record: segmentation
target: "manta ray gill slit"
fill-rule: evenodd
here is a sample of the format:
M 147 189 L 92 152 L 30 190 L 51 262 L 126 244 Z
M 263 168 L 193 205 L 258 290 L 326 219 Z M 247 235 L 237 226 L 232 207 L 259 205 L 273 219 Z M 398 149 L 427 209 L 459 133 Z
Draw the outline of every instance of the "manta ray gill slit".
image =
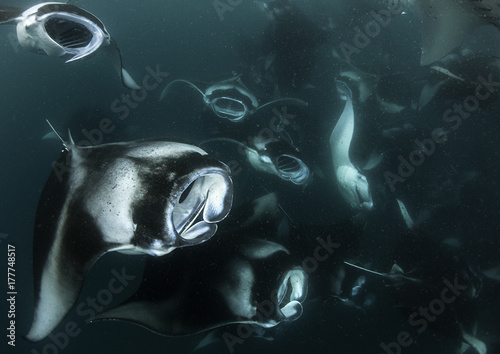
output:
M 221 193 L 225 195 L 228 191 L 226 187 L 218 185 L 225 182 L 225 178 L 218 174 L 207 174 L 197 178 L 188 185 L 182 190 L 174 207 L 172 215 L 172 221 L 176 231 L 183 240 L 192 240 L 200 236 L 213 235 L 217 229 L 214 223 L 220 220 L 221 213 L 225 211 L 224 198 Z
M 277 164 L 278 170 L 288 174 L 291 174 L 299 172 L 301 170 L 301 166 L 298 160 L 294 157 L 287 155 L 280 155 L 277 160 Z
M 247 115 L 248 109 L 244 103 L 236 99 L 228 97 L 220 97 L 213 100 L 211 104 L 212 108 L 216 115 L 222 118 L 228 119 L 232 121 L 236 121 L 241 119 Z
M 94 35 L 84 25 L 64 19 L 53 17 L 46 21 L 44 26 L 47 33 L 55 42 L 64 47 L 71 48 L 79 48 L 87 46 L 91 41 Z

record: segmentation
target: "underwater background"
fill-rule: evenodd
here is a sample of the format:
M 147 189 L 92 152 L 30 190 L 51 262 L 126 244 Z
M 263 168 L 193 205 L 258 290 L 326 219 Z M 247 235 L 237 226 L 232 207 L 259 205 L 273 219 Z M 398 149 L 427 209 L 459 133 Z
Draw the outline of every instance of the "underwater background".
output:
M 1 353 L 302 353 L 477 353 L 471 348 L 461 351 L 460 329 L 463 323 L 475 329 L 474 336 L 486 344 L 489 353 L 500 353 L 500 256 L 500 150 L 499 95 L 494 85 L 489 96 L 461 120 L 443 119 L 446 111 L 465 104 L 478 85 L 478 78 L 500 82 L 500 33 L 493 25 L 483 25 L 466 37 L 461 46 L 463 58 L 439 64 L 440 70 L 421 65 L 421 21 L 415 12 L 394 15 L 360 48 L 354 39 L 385 5 L 382 1 L 291 1 L 308 21 L 276 27 L 263 2 L 222 0 L 108 1 L 81 0 L 73 3 L 98 16 L 120 47 L 124 66 L 139 84 L 152 71 L 161 72 L 157 84 L 125 110 L 117 111 L 116 101 L 131 93 L 122 85 L 108 58 L 100 52 L 89 58 L 65 64 L 63 59 L 30 53 L 18 44 L 13 25 L 0 26 L 0 162 L 0 246 L 3 289 L 7 289 L 8 245 L 15 245 L 16 335 L 15 347 L 7 344 L 9 302 L 1 301 Z M 272 119 L 285 108 L 294 117 L 288 135 L 311 170 L 310 182 L 300 186 L 254 169 L 234 143 L 204 144 L 205 151 L 232 167 L 235 190 L 233 209 L 268 193 L 276 193 L 280 211 L 279 236 L 299 259 L 310 257 L 316 238 L 329 236 L 349 249 L 344 255 L 333 253 L 309 275 L 309 292 L 300 318 L 263 330 L 257 327 L 251 335 L 242 334 L 237 324 L 218 329 L 198 347 L 210 331 L 179 337 L 162 336 L 135 324 L 117 321 L 86 322 L 90 317 L 127 300 L 140 286 L 147 256 L 128 256 L 116 253 L 105 254 L 90 270 L 76 305 L 51 336 L 35 344 L 23 338 L 30 329 L 34 308 L 32 256 L 33 231 L 38 202 L 46 181 L 63 148 L 58 138 L 43 138 L 51 131 L 47 119 L 66 140 L 68 128 L 76 143 L 93 138 L 96 144 L 152 138 L 165 138 L 198 144 L 221 136 L 246 143 L 251 135 L 270 127 Z M 364 171 L 373 197 L 373 210 L 353 210 L 338 191 L 330 159 L 329 137 L 345 106 L 334 80 L 344 80 L 352 91 L 356 123 L 350 154 L 356 166 L 376 155 L 378 163 Z M 201 95 L 181 85 L 160 102 L 160 94 L 170 80 L 183 79 L 198 83 L 215 83 L 237 75 L 263 104 L 279 97 L 295 97 L 308 103 L 307 108 L 278 105 L 258 112 L 243 124 L 221 121 L 204 106 Z M 408 315 L 421 306 L 429 306 L 455 274 L 466 274 L 474 288 L 465 306 L 453 304 L 423 327 L 410 324 Z M 411 277 L 410 271 L 438 283 L 436 293 L 413 291 L 388 284 L 385 278 L 347 266 L 341 294 L 332 291 L 333 274 L 344 260 L 387 275 L 395 263 Z M 127 285 L 104 306 L 89 307 L 88 300 L 107 288 L 114 269 L 131 275 Z M 387 172 L 397 176 L 402 159 L 409 161 L 413 151 L 420 149 L 421 160 L 391 187 Z M 403 201 L 416 226 L 412 229 L 406 224 L 397 200 Z M 95 132 L 103 118 L 109 118 L 115 127 L 111 133 Z M 2 5 L 29 8 L 37 3 L 28 1 L 4 1 Z M 76 336 L 59 335 L 71 321 L 77 324 Z M 415 142 L 431 140 L 437 127 L 440 141 L 424 147 Z M 299 244 L 302 237 L 314 243 L 312 247 Z M 88 310 L 84 315 L 74 309 L 80 305 Z M 233 341 L 226 341 L 223 333 L 231 333 Z M 446 75 L 451 72 L 463 81 Z

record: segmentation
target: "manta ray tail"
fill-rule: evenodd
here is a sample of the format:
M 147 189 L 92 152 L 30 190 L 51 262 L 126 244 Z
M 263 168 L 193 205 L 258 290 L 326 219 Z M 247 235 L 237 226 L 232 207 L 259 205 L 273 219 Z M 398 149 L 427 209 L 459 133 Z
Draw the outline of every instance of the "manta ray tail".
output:
M 111 56 L 114 64 L 115 68 L 120 76 L 123 85 L 131 90 L 140 90 L 141 88 L 133 79 L 127 71 L 123 67 L 122 58 L 120 50 L 118 46 L 115 41 L 111 37 L 109 46 L 105 47 L 107 54 Z
M 0 6 L 0 24 L 8 23 L 14 21 L 21 15 L 24 10 L 18 8 L 5 6 Z

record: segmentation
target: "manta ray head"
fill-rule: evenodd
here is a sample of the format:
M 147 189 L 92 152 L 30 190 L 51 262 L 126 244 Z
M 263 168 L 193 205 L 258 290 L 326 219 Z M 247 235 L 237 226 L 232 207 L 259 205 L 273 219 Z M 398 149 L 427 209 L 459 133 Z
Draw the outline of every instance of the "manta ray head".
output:
M 229 173 L 220 168 L 208 168 L 200 173 L 195 174 L 192 178 L 188 179 L 186 183 L 182 183 L 177 190 L 174 199 L 175 201 L 171 204 L 172 208 L 167 213 L 167 217 L 171 218 L 172 231 L 174 231 L 176 238 L 180 239 L 179 246 L 186 246 L 203 242 L 213 236 L 217 229 L 217 223 L 225 218 L 228 214 L 232 204 L 232 184 Z M 167 225 L 171 223 L 167 221 Z
M 244 102 L 240 100 L 234 98 L 228 97 L 222 96 L 224 97 L 218 97 L 214 99 L 209 103 L 213 111 L 217 116 L 221 118 L 226 119 L 232 122 L 238 122 L 246 118 L 250 113 L 250 111 Z
M 141 199 L 131 206 L 135 211 L 132 217 L 135 224 L 134 238 L 132 242 L 140 252 L 160 256 L 169 253 L 176 248 L 197 245 L 211 238 L 217 232 L 217 224 L 227 216 L 231 208 L 233 188 L 229 172 L 222 163 L 218 166 L 205 155 L 196 160 L 192 161 L 193 165 L 200 164 L 199 168 L 185 167 L 193 170 L 177 175 L 171 185 L 171 189 L 166 194 L 162 194 L 156 184 L 148 185 L 147 199 Z
M 250 163 L 256 170 L 275 175 L 285 181 L 289 181 L 297 185 L 304 185 L 309 181 L 310 173 L 309 167 L 305 163 L 292 148 L 282 141 L 273 141 L 269 142 L 266 142 L 263 147 L 256 143 L 256 148 L 261 147 L 261 150 L 253 149 L 247 149 L 245 152 Z
M 150 140 L 100 145 L 93 147 L 83 147 L 71 146 L 72 164 L 71 185 L 81 189 L 83 207 L 107 244 L 113 244 L 112 248 L 123 253 L 144 253 L 156 256 L 168 254 L 177 248 L 200 244 L 213 236 L 217 230 L 217 223 L 226 217 L 232 207 L 233 187 L 229 167 L 207 155 L 202 149 L 192 145 L 168 141 L 150 139 Z
M 68 62 L 82 58 L 92 54 L 103 45 L 105 46 L 110 44 L 110 36 L 100 21 L 92 15 L 80 9 L 79 13 L 71 12 L 75 7 L 67 5 L 63 7 L 59 10 L 51 8 L 52 4 L 43 6 L 36 6 L 24 12 L 20 22 L 17 25 L 17 33 L 19 42 L 22 46 L 31 51 L 52 56 L 62 56 L 68 54 L 74 56 Z
M 339 183 L 339 189 L 342 196 L 350 205 L 353 209 L 362 209 L 371 210 L 373 207 L 373 202 L 370 191 L 368 182 L 365 176 L 358 172 L 358 170 L 353 166 L 343 165 L 338 168 L 336 172 Z

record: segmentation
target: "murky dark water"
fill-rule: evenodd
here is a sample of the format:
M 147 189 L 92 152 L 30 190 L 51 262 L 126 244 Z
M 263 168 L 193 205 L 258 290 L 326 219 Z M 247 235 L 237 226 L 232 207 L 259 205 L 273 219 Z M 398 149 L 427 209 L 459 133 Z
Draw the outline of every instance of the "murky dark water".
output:
M 500 352 L 498 317 L 500 233 L 499 139 L 500 40 L 497 9 L 481 2 L 479 10 L 466 1 L 436 6 L 427 1 L 327 1 L 173 0 L 146 2 L 88 0 L 73 3 L 97 16 L 120 48 L 124 67 L 142 90 L 125 89 L 113 65 L 113 57 L 100 48 L 89 57 L 64 64 L 67 58 L 33 54 L 19 44 L 14 23 L 0 26 L 1 185 L 0 246 L 6 300 L 2 308 L 2 352 L 37 353 L 382 353 L 486 353 Z M 51 235 L 37 234 L 41 247 L 32 246 L 37 223 L 56 224 L 61 212 L 46 210 L 44 220 L 36 222 L 38 201 L 65 197 L 64 190 L 41 194 L 63 148 L 46 123 L 48 119 L 66 142 L 69 130 L 78 147 L 158 138 L 195 144 L 229 167 L 233 183 L 233 204 L 228 216 L 210 240 L 163 255 L 107 253 L 97 260 L 86 274 L 71 273 L 72 266 L 85 258 L 98 234 L 90 230 L 83 213 L 69 220 L 75 231 L 64 236 L 74 252 L 60 272 L 83 281 L 68 314 L 54 321 L 49 335 L 37 342 L 27 340 L 34 314 L 38 257 L 58 263 L 58 258 L 45 250 L 52 247 Z M 89 41 L 91 35 L 80 25 L 76 29 L 64 21 L 52 20 L 51 34 L 70 46 Z M 153 304 L 152 309 L 125 308 L 124 316 L 145 326 L 123 321 L 87 322 L 128 301 Z M 307 276 L 307 282 L 291 277 L 279 312 L 267 311 L 263 304 L 276 304 L 276 291 L 291 268 Z M 165 221 L 149 216 L 158 211 L 146 208 L 131 217 L 135 233 L 145 218 L 157 226 Z M 51 313 L 72 289 L 65 288 L 58 300 L 40 311 Z M 171 170 L 192 168 L 195 163 L 180 158 Z M 180 199 L 192 203 L 188 193 L 204 190 L 192 185 Z M 6 4 L 28 10 L 34 4 L 17 1 Z M 99 161 L 102 170 L 115 155 L 106 154 Z M 156 234 L 143 234 L 151 250 Z M 94 192 L 93 206 L 108 196 Z M 164 201 L 155 188 L 150 196 Z M 217 192 L 199 192 L 203 199 Z M 116 193 L 115 204 L 126 194 Z M 178 213 L 191 215 L 188 206 Z M 292 291 L 307 291 L 307 298 Z M 57 292 L 49 286 L 44 294 Z

